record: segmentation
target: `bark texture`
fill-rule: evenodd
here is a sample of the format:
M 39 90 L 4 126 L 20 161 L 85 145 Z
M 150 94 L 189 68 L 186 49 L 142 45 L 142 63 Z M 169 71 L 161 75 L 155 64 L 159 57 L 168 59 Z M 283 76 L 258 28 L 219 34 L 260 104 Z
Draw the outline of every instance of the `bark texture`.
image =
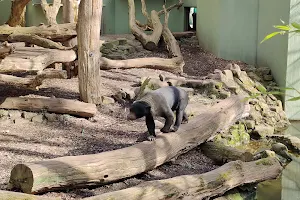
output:
M 18 26 L 25 26 L 25 17 L 26 5 L 31 1 L 29 0 L 15 0 L 13 1 L 12 2 L 11 11 L 9 19 L 6 23 L 7 24 L 12 27 Z
M 78 70 L 79 88 L 81 99 L 82 101 L 90 103 L 101 104 L 101 91 L 100 82 L 101 78 L 100 69 L 100 56 L 101 58 L 100 49 L 100 33 L 102 9 L 102 0 L 81 0 L 79 7 L 78 28 Z
M 187 175 L 161 180 L 149 181 L 133 187 L 100 195 L 84 199 L 87 200 L 121 200 L 125 199 L 136 200 L 146 200 L 169 199 L 195 199 L 199 200 L 206 199 L 222 194 L 229 190 L 241 185 L 248 183 L 253 183 L 276 178 L 282 170 L 282 168 L 279 162 L 276 158 L 267 158 L 251 162 L 233 161 L 222 166 L 212 171 L 203 174 L 195 175 Z

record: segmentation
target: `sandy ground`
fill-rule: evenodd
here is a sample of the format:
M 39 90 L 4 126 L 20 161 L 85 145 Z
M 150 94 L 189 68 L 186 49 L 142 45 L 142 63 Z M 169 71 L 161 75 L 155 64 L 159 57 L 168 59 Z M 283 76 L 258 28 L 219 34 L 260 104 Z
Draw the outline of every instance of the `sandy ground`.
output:
M 125 109 L 116 103 L 115 105 L 101 107 L 94 121 L 69 116 L 65 116 L 63 120 L 58 122 L 36 123 L 20 119 L 15 125 L 12 121 L 0 119 L 0 189 L 6 189 L 9 178 L 10 172 L 15 164 L 71 155 L 80 155 L 98 153 L 121 148 L 135 144 L 140 138 L 145 136 L 146 127 L 143 120 L 129 121 L 125 120 Z M 167 163 L 154 170 L 139 175 L 113 184 L 97 187 L 54 192 L 50 192 L 42 195 L 55 197 L 58 196 L 64 199 L 78 199 L 120 189 L 126 188 L 148 180 L 162 179 L 187 174 L 197 174 L 209 171 L 217 167 L 211 160 L 201 154 L 200 148 L 197 148 L 181 156 L 174 162 Z M 191 39 L 181 44 L 181 48 L 186 64 L 184 70 L 186 74 L 194 76 L 204 76 L 216 69 L 224 69 L 230 61 L 219 59 L 199 47 L 196 41 Z M 9 87 L 4 85 L 0 85 L 0 96 L 6 96 L 35 95 L 60 97 L 71 99 L 79 99 L 78 84 L 77 78 L 63 80 L 46 80 L 39 91 L 34 93 L 30 91 Z M 102 86 L 104 95 L 110 95 L 115 93 L 119 88 L 128 87 L 138 82 L 140 77 L 146 75 L 154 75 L 160 73 L 169 74 L 158 70 L 144 69 L 131 69 L 129 70 L 122 70 L 102 71 Z M 165 57 L 162 52 L 139 52 L 131 57 L 156 56 Z M 242 62 L 234 61 L 242 67 L 245 65 Z M 106 39 L 119 36 L 105 36 Z

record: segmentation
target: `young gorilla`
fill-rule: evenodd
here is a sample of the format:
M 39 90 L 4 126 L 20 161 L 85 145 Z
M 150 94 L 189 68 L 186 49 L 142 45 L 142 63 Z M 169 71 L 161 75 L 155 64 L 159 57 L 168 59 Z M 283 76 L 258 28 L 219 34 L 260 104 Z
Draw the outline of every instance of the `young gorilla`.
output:
M 150 92 L 140 99 L 136 101 L 132 104 L 130 108 L 130 112 L 126 118 L 130 120 L 134 120 L 140 118 L 144 116 L 146 117 L 146 124 L 150 135 L 147 139 L 151 141 L 155 140 L 156 135 L 155 134 L 155 126 L 154 117 L 165 117 L 165 125 L 160 131 L 164 133 L 172 132 L 176 132 L 181 124 L 188 122 L 188 118 L 185 110 L 189 100 L 187 92 L 180 88 L 172 86 L 167 87 L 163 87 L 159 89 Z M 171 127 L 174 122 L 174 118 L 173 111 L 176 111 L 176 120 L 172 129 Z

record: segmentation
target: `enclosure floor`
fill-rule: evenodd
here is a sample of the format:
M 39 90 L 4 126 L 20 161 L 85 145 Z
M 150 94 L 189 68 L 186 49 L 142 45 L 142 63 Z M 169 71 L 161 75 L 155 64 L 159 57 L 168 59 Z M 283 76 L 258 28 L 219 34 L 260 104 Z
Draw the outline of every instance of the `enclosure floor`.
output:
M 145 137 L 146 126 L 143 120 L 129 121 L 125 120 L 125 110 L 120 105 L 116 104 L 99 108 L 100 112 L 95 117 L 96 122 L 74 117 L 67 117 L 64 122 L 49 122 L 42 124 L 31 122 L 21 119 L 17 120 L 15 124 L 9 120 L 0 120 L 0 189 L 6 190 L 11 168 L 18 163 L 28 162 L 71 155 L 80 155 L 97 153 L 121 148 L 132 145 L 141 140 Z M 59 197 L 66 199 L 78 199 L 120 189 L 126 188 L 148 180 L 163 179 L 186 174 L 197 174 L 209 171 L 217 167 L 213 164 L 211 160 L 202 155 L 200 149 L 197 148 L 181 156 L 174 162 L 165 164 L 151 171 L 120 182 L 104 186 L 85 189 L 79 189 L 57 192 L 48 192 L 42 196 Z M 216 69 L 224 69 L 229 62 L 234 62 L 217 58 L 199 47 L 196 40 L 190 39 L 180 46 L 186 64 L 184 68 L 185 73 L 192 76 L 204 76 L 212 72 Z M 18 89 L 4 85 L 0 85 L 0 96 L 52 96 L 71 99 L 79 99 L 78 84 L 77 78 L 62 80 L 58 79 L 46 80 L 38 92 L 33 92 L 22 89 Z M 102 79 L 101 83 L 103 95 L 110 95 L 115 93 L 118 89 L 129 87 L 133 84 L 138 82 L 141 75 L 158 75 L 159 73 L 170 74 L 159 70 L 143 69 L 132 69 L 128 70 L 122 70 L 102 71 Z M 163 52 L 139 52 L 130 57 L 148 57 L 152 56 L 167 57 Z M 110 39 L 114 37 L 133 37 L 130 35 L 116 35 L 114 36 L 105 36 L 101 39 Z M 234 61 L 243 68 L 244 64 L 238 61 Z

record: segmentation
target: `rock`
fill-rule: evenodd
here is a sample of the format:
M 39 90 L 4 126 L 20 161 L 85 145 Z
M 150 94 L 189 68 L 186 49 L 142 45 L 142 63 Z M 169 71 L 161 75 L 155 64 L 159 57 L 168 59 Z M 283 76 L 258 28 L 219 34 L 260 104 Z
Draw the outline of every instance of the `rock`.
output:
M 8 116 L 10 119 L 14 119 L 22 117 L 21 116 L 21 112 L 17 110 L 10 110 Z
M 248 76 L 252 79 L 257 81 L 261 81 L 262 80 L 258 75 L 253 72 L 248 72 Z
M 270 68 L 266 67 L 258 67 L 256 70 L 256 71 L 258 74 L 263 76 L 264 75 L 269 75 L 271 72 Z
M 125 38 L 119 38 L 118 39 L 117 38 L 119 45 L 123 45 L 127 44 L 127 39 Z
M 245 120 L 245 124 L 247 128 L 252 129 L 254 129 L 255 125 L 255 121 L 253 120 Z
M 271 126 L 266 124 L 260 124 L 256 126 L 255 127 L 255 131 L 254 129 L 255 133 L 256 133 L 261 137 L 263 138 L 267 136 L 273 135 L 275 130 L 273 129 L 275 128 Z
M 35 116 L 30 120 L 33 122 L 42 123 L 44 119 L 44 116 L 41 114 L 39 114 Z
M 106 42 L 102 44 L 103 48 L 110 49 L 111 49 L 115 48 L 118 44 L 113 43 L 115 42 L 109 41 L 111 42 Z
M 45 113 L 45 118 L 48 120 L 46 121 L 53 122 L 57 121 L 57 115 L 54 113 Z
M 102 98 L 102 103 L 103 105 L 114 104 L 115 102 L 115 100 L 113 98 L 105 96 L 100 97 Z
M 263 75 L 263 79 L 266 81 L 272 81 L 273 80 L 273 76 L 271 75 L 265 74 L 267 75 Z
M 31 120 L 34 116 L 39 115 L 37 113 L 29 112 L 22 112 L 21 117 L 25 119 L 27 119 L 31 121 Z
M 251 72 L 255 72 L 257 68 L 255 66 L 251 65 L 247 65 L 245 68 L 245 70 L 248 72 L 246 73 Z
M 9 111 L 8 110 L 0 109 L 0 118 L 4 117 L 9 115 Z
M 105 48 L 101 50 L 101 53 L 105 54 L 109 54 L 113 52 L 109 49 Z

